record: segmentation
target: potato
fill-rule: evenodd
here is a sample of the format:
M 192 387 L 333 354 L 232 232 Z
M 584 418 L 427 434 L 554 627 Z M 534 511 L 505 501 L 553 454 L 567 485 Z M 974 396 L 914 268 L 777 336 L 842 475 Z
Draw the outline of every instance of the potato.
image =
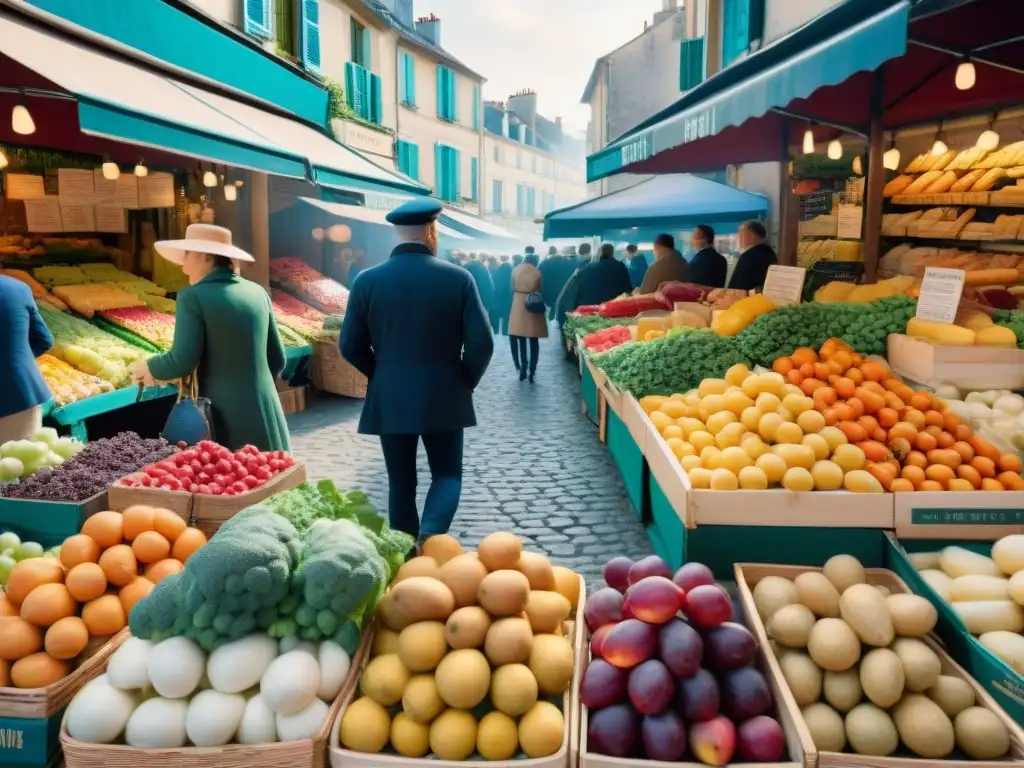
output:
M 1005 631 L 993 631 L 982 634 L 978 639 L 980 643 L 998 657 L 1007 663 L 1019 673 L 1024 674 L 1024 636 L 1017 633 Z
M 959 546 L 948 546 L 941 551 L 939 565 L 942 571 L 952 578 L 968 575 L 978 575 L 999 576 L 1003 575 L 1000 569 L 992 559 Z
M 941 675 L 941 661 L 934 651 L 921 640 L 913 638 L 898 638 L 893 643 L 891 648 L 900 659 L 903 666 L 906 690 L 914 692 L 921 692 L 933 686 Z
M 843 554 L 834 556 L 824 564 L 823 573 L 841 594 L 852 585 L 866 583 L 866 575 L 862 564 L 852 556 Z
M 952 603 L 953 610 L 963 622 L 968 632 L 975 635 L 996 631 L 1005 631 L 1019 633 L 1024 631 L 1024 608 L 1010 600 L 993 600 L 991 601 L 965 602 Z
M 842 672 L 827 671 L 824 673 L 823 690 L 825 701 L 838 711 L 844 713 L 849 711 L 863 701 L 863 693 L 857 668 L 853 668 Z
M 949 589 L 949 601 L 954 602 L 970 602 L 1009 599 L 1009 582 L 1007 578 L 983 575 L 971 574 L 952 579 Z
M 854 584 L 844 591 L 840 599 L 840 610 L 842 618 L 854 631 L 863 643 L 877 647 L 887 647 L 893 640 L 895 633 L 891 616 L 885 598 L 871 586 L 866 584 Z
M 1020 605 L 1024 606 L 1024 571 L 1019 571 L 1009 579 L 1008 586 L 1009 594 L 1010 598 Z
M 1005 724 L 991 711 L 982 707 L 972 706 L 956 715 L 953 726 L 957 746 L 970 757 L 976 760 L 997 760 L 1003 757 L 1009 752 L 1010 744 L 1009 732 Z
M 795 586 L 790 580 L 776 576 L 767 576 L 759 581 L 755 586 L 752 593 L 755 605 L 762 621 L 767 622 L 780 607 L 799 602 L 799 597 Z
M 801 712 L 812 738 L 815 747 L 821 752 L 842 752 L 846 745 L 846 736 L 843 718 L 833 709 L 826 704 L 819 702 L 802 709 Z
M 947 602 L 951 602 L 950 589 L 953 580 L 943 572 L 939 570 L 924 570 L 919 573 L 923 580 L 927 584 L 941 597 Z
M 1024 570 L 1024 534 L 1006 535 L 992 546 L 992 558 L 1003 573 L 1011 576 Z
M 873 587 L 884 597 L 888 597 L 893 593 L 888 586 L 878 584 L 874 584 Z
M 783 646 L 798 648 L 806 647 L 810 632 L 815 622 L 815 616 L 807 606 L 799 604 L 790 604 L 778 609 L 767 623 L 767 629 L 770 636 Z
M 820 699 L 822 690 L 822 671 L 807 654 L 796 651 L 786 651 L 778 659 L 783 675 L 793 694 L 796 703 L 802 707 L 815 703 Z
M 870 701 L 879 707 L 887 709 L 895 704 L 903 694 L 905 682 L 905 675 L 900 657 L 887 648 L 876 648 L 868 653 L 862 658 L 859 671 L 860 681 L 864 693 Z
M 876 756 L 887 756 L 895 752 L 899 745 L 899 737 L 895 725 L 887 712 L 870 703 L 862 703 L 847 713 L 845 720 L 845 730 L 851 749 L 858 754 Z
M 937 621 L 937 612 L 934 606 L 926 599 L 917 595 L 907 594 L 891 594 L 886 600 L 894 627 L 895 635 L 903 637 L 919 637 L 927 634 L 932 631 Z
M 824 670 L 843 671 L 851 668 L 859 661 L 861 653 L 860 643 L 853 629 L 840 619 L 825 618 L 819 620 L 812 629 L 808 641 L 808 653 L 817 665 Z
M 933 686 L 929 687 L 925 692 L 928 697 L 935 701 L 948 717 L 954 717 L 962 711 L 975 704 L 975 693 L 970 684 L 960 678 L 948 675 L 940 675 Z
M 921 553 L 908 553 L 907 558 L 911 564 L 916 570 L 921 571 L 928 569 L 935 569 L 939 568 L 940 556 L 940 552 L 923 552 Z
M 937 704 L 925 696 L 918 694 L 908 694 L 893 709 L 891 713 L 900 737 L 905 746 L 920 757 L 938 759 L 947 757 L 955 747 L 954 729 L 950 720 Z M 898 642 L 920 642 L 907 640 Z
M 817 617 L 825 617 L 838 618 L 840 614 L 839 605 L 839 593 L 823 573 L 811 571 L 798 575 L 793 582 L 797 590 L 799 602 L 810 609 Z

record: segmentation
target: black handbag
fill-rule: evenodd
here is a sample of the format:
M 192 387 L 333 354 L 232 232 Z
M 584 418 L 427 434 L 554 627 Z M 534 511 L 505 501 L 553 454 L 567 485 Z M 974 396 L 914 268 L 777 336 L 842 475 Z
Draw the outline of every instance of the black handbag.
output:
M 197 377 L 194 373 L 182 378 L 179 382 L 178 398 L 170 413 L 160 435 L 171 444 L 184 443 L 190 447 L 203 440 L 213 439 L 212 428 L 212 405 L 210 399 L 199 397 Z
M 525 299 L 525 309 L 532 314 L 544 315 L 546 311 L 546 307 L 541 293 L 537 292 L 530 292 Z

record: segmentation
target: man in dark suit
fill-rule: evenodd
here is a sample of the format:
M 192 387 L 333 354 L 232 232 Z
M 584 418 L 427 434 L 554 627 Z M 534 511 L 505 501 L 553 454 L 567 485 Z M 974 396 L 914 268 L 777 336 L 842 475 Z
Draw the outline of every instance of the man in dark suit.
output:
M 580 306 L 601 304 L 623 294 L 629 294 L 632 289 L 632 285 L 627 267 L 615 257 L 614 245 L 606 243 L 600 247 L 598 259 L 586 266 L 581 268 L 578 274 L 578 281 L 574 304 L 567 309 L 571 311 Z
M 493 275 L 494 291 L 494 303 L 497 313 L 497 325 L 495 329 L 495 333 L 499 332 L 503 335 L 508 336 L 508 323 L 513 294 L 511 284 L 512 268 L 507 254 L 501 254 L 500 262 Z
M 729 289 L 753 290 L 763 287 L 769 267 L 778 263 L 778 257 L 772 248 L 765 242 L 767 231 L 763 223 L 756 220 L 750 220 L 741 225 L 738 231 L 741 254 L 729 282 Z
M 654 241 L 655 262 L 648 269 L 641 284 L 635 293 L 642 294 L 651 294 L 656 292 L 661 283 L 673 281 L 689 282 L 689 265 L 678 250 L 676 250 L 674 237 L 668 234 L 659 234 Z
M 0 275 L 0 368 L 5 373 L 0 378 L 0 443 L 10 440 L 31 438 L 42 425 L 42 412 L 40 406 L 51 398 L 51 393 L 34 359 L 46 352 L 53 346 L 53 338 L 38 311 L 30 289 L 21 281 Z
M 463 429 L 477 425 L 472 397 L 493 355 L 493 339 L 486 312 L 472 276 L 465 270 L 434 257 L 439 243 L 436 222 L 443 206 L 431 198 L 417 198 L 390 212 L 386 219 L 396 227 L 400 242 L 387 261 L 364 271 L 353 285 L 339 343 L 342 356 L 370 380 L 359 424 L 359 433 L 379 436 L 389 477 L 389 517 L 392 527 L 416 536 L 419 544 L 431 535 L 448 532 L 462 493 Z M 416 507 L 417 451 L 421 439 L 425 447 L 432 477 L 421 520 Z
M 648 269 L 648 263 L 646 257 L 638 252 L 638 246 L 635 244 L 629 244 L 626 248 L 626 257 L 633 287 L 638 288 L 642 285 L 645 275 Z
M 691 282 L 701 285 L 716 288 L 724 288 L 728 269 L 727 260 L 714 247 L 715 233 L 712 227 L 708 225 L 697 225 L 691 237 L 691 244 L 696 254 L 689 264 L 689 278 Z
M 494 286 L 486 263 L 488 256 L 484 253 L 479 254 L 471 253 L 464 267 L 472 275 L 482 302 L 487 312 L 493 328 L 494 322 L 493 308 L 494 300 Z

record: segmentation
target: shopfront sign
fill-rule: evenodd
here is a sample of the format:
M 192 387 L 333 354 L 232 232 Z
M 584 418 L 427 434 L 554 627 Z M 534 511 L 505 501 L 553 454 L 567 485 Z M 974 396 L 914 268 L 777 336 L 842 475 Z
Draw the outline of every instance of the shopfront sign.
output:
M 946 323 L 954 323 L 965 283 L 965 272 L 958 269 L 927 267 L 921 285 L 915 317 Z
M 394 141 L 391 135 L 368 128 L 347 120 L 340 122 L 343 127 L 342 134 L 342 142 L 354 150 L 393 159 L 394 155 L 393 151 Z

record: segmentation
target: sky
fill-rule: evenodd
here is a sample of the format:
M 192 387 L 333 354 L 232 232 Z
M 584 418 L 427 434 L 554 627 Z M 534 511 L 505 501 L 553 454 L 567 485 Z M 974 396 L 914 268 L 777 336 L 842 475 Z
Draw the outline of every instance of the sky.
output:
M 643 32 L 643 26 L 662 5 L 661 0 L 415 0 L 415 16 L 420 17 L 435 13 L 441 20 L 441 45 L 469 67 L 486 78 L 484 99 L 501 100 L 522 89 L 532 89 L 539 94 L 539 112 L 550 119 L 561 116 L 568 131 L 585 132 L 590 116 L 590 108 L 579 103 L 596 59 L 612 51 Z

